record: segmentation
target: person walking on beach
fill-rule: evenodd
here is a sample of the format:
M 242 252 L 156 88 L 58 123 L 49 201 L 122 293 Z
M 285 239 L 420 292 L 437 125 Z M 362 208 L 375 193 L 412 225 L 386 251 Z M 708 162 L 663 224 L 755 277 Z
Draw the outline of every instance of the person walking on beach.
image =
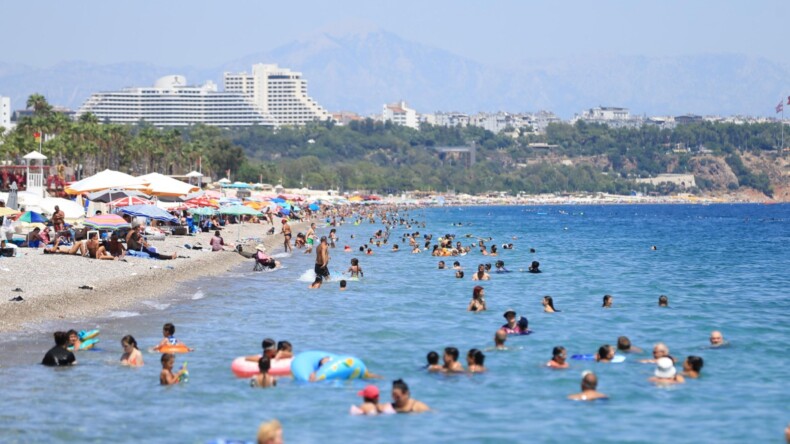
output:
M 316 249 L 316 260 L 314 269 L 316 277 L 320 277 L 325 280 L 329 280 L 330 273 L 328 267 L 329 260 L 329 256 L 327 238 L 323 236 L 320 241 L 320 243 Z
M 286 253 L 293 250 L 291 246 L 290 241 L 292 237 L 291 228 L 288 223 L 288 219 L 282 218 L 282 232 L 284 239 L 284 248 Z

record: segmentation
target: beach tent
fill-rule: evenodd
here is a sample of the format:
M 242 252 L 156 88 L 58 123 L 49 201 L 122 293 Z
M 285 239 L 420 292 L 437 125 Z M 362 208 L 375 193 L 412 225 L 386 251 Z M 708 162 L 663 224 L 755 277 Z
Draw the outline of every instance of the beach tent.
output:
M 154 205 L 137 205 L 120 208 L 120 212 L 136 217 L 143 217 L 160 221 L 169 222 L 176 222 L 179 220 L 166 211 Z
M 94 175 L 73 183 L 69 185 L 65 188 L 65 192 L 72 195 L 76 194 L 87 193 L 114 188 L 118 189 L 129 188 L 139 188 L 141 184 L 140 180 L 130 175 L 117 171 L 107 169 Z
M 121 217 L 115 214 L 102 214 L 85 219 L 84 224 L 85 226 L 99 230 L 115 230 L 121 228 L 129 228 L 132 226 Z
M 200 190 L 198 187 L 158 173 L 152 173 L 136 178 L 144 184 L 144 188 L 149 194 L 157 196 L 169 196 L 173 197 L 180 196 L 184 196 Z

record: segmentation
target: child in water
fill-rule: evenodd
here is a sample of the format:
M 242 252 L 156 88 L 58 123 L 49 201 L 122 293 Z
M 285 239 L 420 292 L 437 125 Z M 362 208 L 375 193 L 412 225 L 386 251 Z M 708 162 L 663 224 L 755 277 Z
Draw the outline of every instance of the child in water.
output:
M 363 277 L 364 273 L 359 265 L 359 260 L 356 258 L 352 258 L 351 261 L 351 265 L 349 269 L 346 271 L 351 274 L 349 275 L 353 278 L 355 277 L 358 278 Z
M 158 351 L 163 347 L 170 345 L 176 345 L 180 342 L 174 337 L 175 332 L 175 328 L 174 324 L 170 323 L 166 323 L 163 327 L 163 338 L 160 342 L 153 350 Z
M 427 360 L 428 364 L 426 367 L 427 371 L 432 372 L 441 372 L 445 369 L 439 364 L 439 357 L 438 352 L 432 351 L 427 354 Z
M 179 383 L 181 376 L 186 374 L 186 369 L 181 369 L 178 373 L 174 374 L 172 370 L 175 364 L 175 355 L 168 353 L 164 353 L 161 358 L 162 370 L 160 373 L 160 385 L 174 385 Z

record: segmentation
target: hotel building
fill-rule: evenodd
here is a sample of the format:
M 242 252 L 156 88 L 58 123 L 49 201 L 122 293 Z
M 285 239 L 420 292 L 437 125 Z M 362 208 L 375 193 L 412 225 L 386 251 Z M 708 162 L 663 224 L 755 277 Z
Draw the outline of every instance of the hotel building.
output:
M 243 95 L 265 113 L 273 117 L 278 125 L 302 125 L 309 122 L 330 120 L 331 115 L 307 94 L 307 81 L 302 77 L 302 73 L 279 67 L 275 64 L 257 64 L 252 67 L 251 75 L 245 72 L 239 73 L 224 73 L 224 87 L 226 92 Z
M 100 122 L 123 123 L 136 123 L 142 120 L 157 127 L 176 126 L 187 126 L 198 124 L 227 127 L 258 125 L 275 126 L 277 122 L 263 111 L 248 100 L 244 95 L 232 92 L 218 92 L 215 82 L 207 82 L 201 86 L 187 86 L 186 77 L 179 75 L 173 75 L 159 78 L 152 87 L 143 87 L 127 88 L 120 91 L 94 93 L 77 112 L 77 118 L 86 113 L 91 113 L 97 117 Z
M 419 118 L 417 112 L 407 106 L 405 101 L 401 101 L 393 104 L 386 104 L 383 106 L 382 121 L 391 121 L 396 124 L 408 127 L 415 129 L 419 129 Z

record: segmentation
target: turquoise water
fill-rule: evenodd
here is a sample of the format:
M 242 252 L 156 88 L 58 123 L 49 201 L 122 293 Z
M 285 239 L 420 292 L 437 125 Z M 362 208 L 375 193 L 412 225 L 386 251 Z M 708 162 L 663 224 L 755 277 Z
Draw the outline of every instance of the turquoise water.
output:
M 497 244 L 514 241 L 516 250 L 501 250 L 499 258 L 486 258 L 475 252 L 458 259 L 468 272 L 466 280 L 455 279 L 451 270 L 436 270 L 437 257 L 387 251 L 406 229 L 398 228 L 386 248 L 376 249 L 374 256 L 358 256 L 357 247 L 381 225 L 342 226 L 340 245 L 350 244 L 354 254 L 333 250 L 331 270 L 347 269 L 351 257 L 360 257 L 366 277 L 341 294 L 334 283 L 312 292 L 300 278 L 312 267 L 313 257 L 298 253 L 283 259 L 287 268 L 271 273 L 251 273 L 252 265 L 229 275 L 184 285 L 170 300 L 154 302 L 79 326 L 102 328 L 102 352 L 80 352 L 76 368 L 50 369 L 37 364 L 50 345 L 50 332 L 10 335 L 0 345 L 0 442 L 201 442 L 220 437 L 253 439 L 259 422 L 277 417 L 284 425 L 286 442 L 781 442 L 788 419 L 788 366 L 790 262 L 790 205 L 715 205 L 711 206 L 639 206 L 444 208 L 410 211 L 411 216 L 428 222 L 422 233 L 492 236 Z M 284 380 L 273 390 L 252 389 L 229 370 L 233 357 L 259 352 L 263 337 L 292 341 L 297 351 L 320 349 L 357 355 L 386 380 L 377 382 L 386 401 L 392 379 L 405 378 L 414 396 L 436 410 L 429 414 L 354 418 L 347 414 L 364 382 L 340 382 L 305 385 Z M 552 371 L 543 367 L 555 345 L 564 345 L 570 353 L 594 353 L 601 344 L 614 344 L 621 334 L 648 352 L 654 342 L 665 341 L 674 356 L 701 355 L 705 361 L 702 378 L 666 390 L 647 383 L 654 367 L 635 363 L 632 356 L 622 365 L 572 361 L 570 371 Z M 529 318 L 534 335 L 508 339 L 512 351 L 487 353 L 488 375 L 446 377 L 422 372 L 426 352 L 452 345 L 462 350 L 488 347 L 507 307 Z M 120 337 L 131 332 L 144 348 L 160 340 L 162 323 L 175 322 L 178 338 L 198 350 L 187 356 L 191 377 L 188 384 L 175 387 L 158 386 L 159 355 L 144 353 L 147 365 L 139 370 L 119 366 Z M 474 314 L 465 311 L 475 283 L 469 279 L 476 264 L 503 259 L 510 270 L 526 269 L 531 260 L 539 260 L 544 273 L 495 275 L 485 284 L 489 312 Z M 564 398 L 578 389 L 581 371 L 592 368 L 599 376 L 599 390 L 610 395 L 609 402 L 575 403 Z M 712 329 L 722 330 L 731 347 L 715 350 L 705 347 Z M 560 313 L 542 314 L 541 297 L 551 294 Z M 607 293 L 614 295 L 614 309 L 601 310 L 601 297 Z M 659 294 L 669 295 L 670 309 L 656 307 Z M 72 328 L 71 324 L 52 324 L 50 328 Z

